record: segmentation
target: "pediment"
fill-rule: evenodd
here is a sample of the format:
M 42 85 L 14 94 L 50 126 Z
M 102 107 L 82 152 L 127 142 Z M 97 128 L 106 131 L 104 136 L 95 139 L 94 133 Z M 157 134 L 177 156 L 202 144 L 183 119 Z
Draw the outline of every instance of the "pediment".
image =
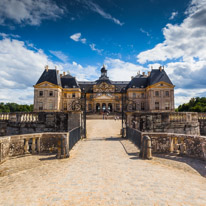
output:
M 46 82 L 43 82 L 39 84 L 34 86 L 36 88 L 51 88 L 58 87 L 58 86 L 49 82 L 45 81 Z
M 97 100 L 110 100 L 115 98 L 113 95 L 109 94 L 97 94 L 95 98 Z

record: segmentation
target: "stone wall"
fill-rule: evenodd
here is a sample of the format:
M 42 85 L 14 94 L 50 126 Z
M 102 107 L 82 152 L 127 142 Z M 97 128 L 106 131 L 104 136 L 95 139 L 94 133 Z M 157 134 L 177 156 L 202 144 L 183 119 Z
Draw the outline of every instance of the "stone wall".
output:
M 69 130 L 80 126 L 80 123 L 81 113 L 75 113 L 53 112 L 51 113 L 47 112 L 42 112 L 36 113 L 32 112 L 34 113 L 16 113 L 0 114 L 0 136 L 4 136 L 22 134 L 38 133 L 47 132 L 68 132 Z
M 198 113 L 198 119 L 200 126 L 200 134 L 204 136 L 206 136 L 206 113 Z
M 152 146 L 152 153 L 160 153 L 169 154 L 174 153 L 191 157 L 193 157 L 204 160 L 206 161 L 206 137 L 204 136 L 194 135 L 182 134 L 170 133 L 140 132 L 139 130 L 137 134 L 136 129 L 129 128 L 131 129 L 129 130 L 134 130 L 133 133 L 129 132 L 128 134 L 127 132 L 127 136 L 130 140 L 132 138 L 134 143 L 135 143 L 135 138 L 138 143 L 140 138 L 140 134 L 138 133 L 141 133 L 141 141 L 142 143 L 143 136 L 147 135 L 151 138 Z M 131 137 L 131 134 L 135 134 L 136 134 L 136 138 L 135 136 Z M 138 146 L 140 145 L 135 144 Z
M 0 137 L 0 163 L 3 162 L 10 157 L 15 156 L 27 154 L 46 153 L 57 153 L 58 151 L 59 146 L 61 146 L 59 142 L 61 142 L 62 138 L 67 139 L 67 150 L 71 150 L 74 145 L 81 139 L 80 128 L 81 127 L 77 127 L 70 131 L 65 133 L 38 133 L 32 134 L 16 135 Z M 68 144 L 70 143 L 71 145 Z
M 188 134 L 198 135 L 200 134 L 200 130 L 198 118 L 198 113 L 192 112 L 174 112 L 152 113 L 147 113 L 149 112 L 142 113 L 138 113 L 132 112 L 134 113 L 127 113 L 127 126 L 130 127 L 137 129 L 143 132 L 158 132 Z

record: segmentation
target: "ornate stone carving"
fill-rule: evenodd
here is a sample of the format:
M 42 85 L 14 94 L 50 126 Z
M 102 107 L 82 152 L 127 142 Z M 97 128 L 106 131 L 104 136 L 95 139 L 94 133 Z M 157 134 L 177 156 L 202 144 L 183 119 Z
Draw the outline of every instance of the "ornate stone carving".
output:
M 94 85 L 93 90 L 94 92 L 103 93 L 114 92 L 115 90 L 115 89 L 114 85 L 110 85 L 105 82 L 102 82 L 102 83 L 98 85 Z

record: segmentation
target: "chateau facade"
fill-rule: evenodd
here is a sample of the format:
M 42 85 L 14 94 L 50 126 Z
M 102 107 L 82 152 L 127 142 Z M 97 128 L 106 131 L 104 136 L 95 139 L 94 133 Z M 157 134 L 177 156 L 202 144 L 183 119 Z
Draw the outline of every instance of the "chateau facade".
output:
M 174 111 L 174 86 L 167 75 L 163 67 L 159 67 L 159 69 L 152 69 L 147 75 L 143 72 L 142 74 L 138 74 L 129 81 L 113 81 L 109 79 L 105 66 L 102 67 L 101 71 L 101 75 L 97 81 L 77 81 L 76 78 L 67 73 L 60 74 L 58 69 L 49 69 L 47 65 L 44 71 L 34 87 L 34 111 L 39 112 L 58 112 L 62 111 L 66 112 L 73 111 L 74 103 L 79 101 L 81 98 L 86 96 L 86 110 L 88 113 L 113 112 L 117 113 L 122 111 L 122 101 L 128 112 L 165 112 Z

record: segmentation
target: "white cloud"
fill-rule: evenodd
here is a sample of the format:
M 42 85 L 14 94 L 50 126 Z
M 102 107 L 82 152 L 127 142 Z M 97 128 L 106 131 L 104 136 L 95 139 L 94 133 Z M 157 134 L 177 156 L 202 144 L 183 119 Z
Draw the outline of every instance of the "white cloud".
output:
M 122 26 L 125 24 L 119 20 L 118 19 L 113 17 L 111 14 L 107 13 L 98 5 L 91 0 L 85 0 L 83 1 L 84 3 L 87 7 L 89 9 L 96 13 L 97 13 L 101 16 L 106 19 L 112 20 L 114 23 L 119 25 Z
M 42 73 L 44 69 L 44 66 L 48 64 L 54 68 L 54 64 L 49 60 L 42 50 L 36 50 L 32 49 L 26 45 L 23 41 L 13 39 L 5 38 L 0 41 L 0 60 L 1 64 L 0 77 L 0 102 L 3 101 L 7 102 L 8 101 L 12 101 L 22 103 L 24 99 L 27 104 L 28 101 L 33 102 L 33 95 L 31 99 L 31 87 L 35 84 Z
M 201 60 L 206 59 L 206 55 L 205 51 L 206 45 L 206 0 L 198 0 L 194 1 L 193 0 L 187 12 L 188 16 L 180 25 L 176 25 L 168 24 L 166 26 L 163 30 L 163 34 L 165 39 L 162 43 L 157 44 L 153 49 L 142 52 L 136 57 L 140 63 L 145 63 L 148 61 L 159 61 L 174 60 L 180 58 L 186 61 L 197 57 L 201 59 Z M 201 7 L 198 5 L 201 4 Z
M 61 66 L 64 71 L 68 71 L 74 76 L 78 79 L 77 80 L 81 81 L 96 80 L 99 75 L 97 71 L 97 66 L 90 66 L 92 65 L 82 66 L 81 64 L 77 64 L 79 63 L 73 61 L 72 63 L 66 62 L 68 63 L 62 64 L 61 65 Z
M 145 31 L 144 29 L 140 28 L 140 31 L 145 34 L 149 37 L 150 36 L 149 32 Z
M 157 44 L 153 49 L 145 51 L 140 53 L 137 57 L 138 62 L 143 63 L 149 62 L 153 63 L 161 61 L 165 64 L 167 72 L 172 81 L 176 86 L 175 92 L 176 96 L 176 106 L 183 103 L 187 102 L 191 97 L 206 95 L 205 89 L 206 87 L 206 83 L 205 79 L 206 73 L 206 9 L 206 0 L 193 0 L 190 4 L 188 8 L 185 13 L 187 16 L 181 24 L 177 25 L 167 24 L 163 30 L 163 34 L 165 39 L 162 43 Z M 177 92 L 181 90 L 184 90 L 184 92 Z
M 169 19 L 172 20 L 178 15 L 178 12 L 172 12 L 172 13 Z
M 138 65 L 128 62 L 123 61 L 119 59 L 106 58 L 104 62 L 108 69 L 108 73 L 111 80 L 122 81 L 129 81 L 131 80 L 131 76 L 135 76 L 139 71 L 143 71 L 141 72 L 148 70 L 148 69 L 143 67 L 139 65 Z
M 89 45 L 92 50 L 97 52 L 97 53 L 101 54 L 103 50 L 101 48 L 101 50 L 96 48 L 96 46 L 93 42 L 92 44 L 89 44 Z
M 81 38 L 81 33 L 76 33 L 72 35 L 71 34 L 70 38 L 75 41 L 78 42 L 80 41 L 81 42 L 84 44 L 86 43 L 86 39 L 85 38 Z
M 63 53 L 64 52 L 58 51 L 54 51 L 50 50 L 49 52 L 55 56 L 59 59 L 63 61 L 63 62 L 67 62 L 68 60 L 68 56 Z
M 50 0 L 1 0 L 0 3 L 0 24 L 5 25 L 7 24 L 7 20 L 11 20 L 19 24 L 40 25 L 42 21 L 42 20 L 49 19 L 55 19 L 60 18 L 63 13 L 64 15 L 64 9 L 60 8 L 54 1 Z

